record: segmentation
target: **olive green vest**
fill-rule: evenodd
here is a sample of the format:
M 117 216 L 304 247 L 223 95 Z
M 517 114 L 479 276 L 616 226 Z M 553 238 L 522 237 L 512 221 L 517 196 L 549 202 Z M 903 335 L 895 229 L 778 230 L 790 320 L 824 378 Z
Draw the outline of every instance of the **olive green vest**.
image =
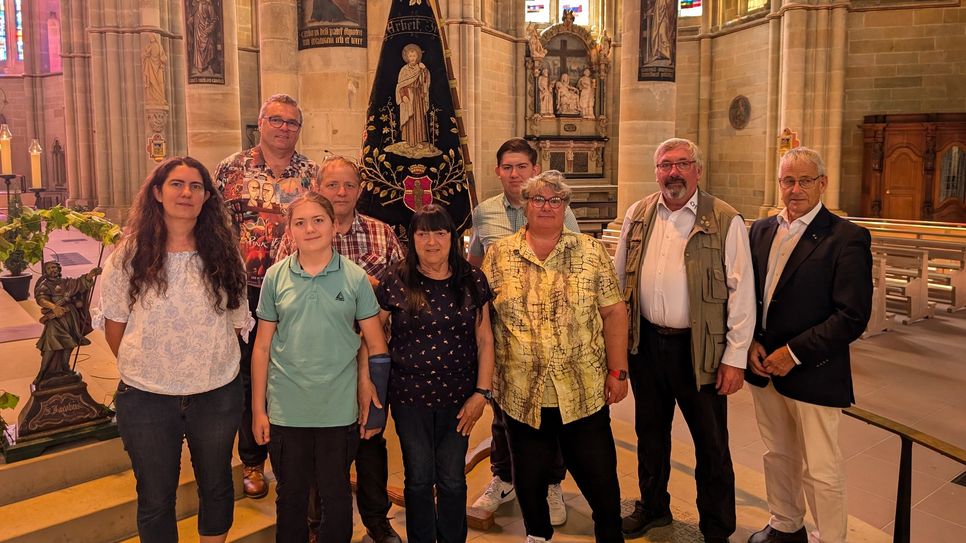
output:
M 725 202 L 699 189 L 695 224 L 689 235 L 685 250 L 685 260 L 688 289 L 692 360 L 697 387 L 715 382 L 717 369 L 726 348 L 728 290 L 724 263 L 725 247 L 729 226 L 738 212 Z M 640 338 L 640 299 L 639 295 L 640 273 L 655 214 L 660 193 L 653 193 L 642 200 L 632 217 L 626 240 L 625 279 L 624 298 L 627 303 L 630 317 L 629 348 L 631 353 L 637 354 Z

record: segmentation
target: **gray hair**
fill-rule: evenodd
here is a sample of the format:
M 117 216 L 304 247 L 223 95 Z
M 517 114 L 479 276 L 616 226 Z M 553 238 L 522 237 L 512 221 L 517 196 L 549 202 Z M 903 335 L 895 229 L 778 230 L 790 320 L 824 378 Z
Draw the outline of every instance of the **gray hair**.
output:
M 522 195 L 524 199 L 528 199 L 544 187 L 548 187 L 553 191 L 555 196 L 559 197 L 569 203 L 571 198 L 572 190 L 565 182 L 565 177 L 560 171 L 554 170 L 547 170 L 529 179 L 522 190 Z
M 810 148 L 804 147 L 797 147 L 786 152 L 782 157 L 780 161 L 780 167 L 791 162 L 804 162 L 815 166 L 819 176 L 826 176 L 826 168 L 823 160 L 818 152 Z
M 288 94 L 280 93 L 271 96 L 266 100 L 263 103 L 260 108 L 259 115 L 259 119 L 263 118 L 266 110 L 269 105 L 275 103 L 279 103 L 292 106 L 297 109 L 300 123 L 303 119 L 303 113 L 296 100 Z
M 671 138 L 661 143 L 654 152 L 654 162 L 656 166 L 660 156 L 673 149 L 683 147 L 687 149 L 691 159 L 695 161 L 699 169 L 703 170 L 704 165 L 700 150 L 697 145 L 688 139 L 680 138 Z

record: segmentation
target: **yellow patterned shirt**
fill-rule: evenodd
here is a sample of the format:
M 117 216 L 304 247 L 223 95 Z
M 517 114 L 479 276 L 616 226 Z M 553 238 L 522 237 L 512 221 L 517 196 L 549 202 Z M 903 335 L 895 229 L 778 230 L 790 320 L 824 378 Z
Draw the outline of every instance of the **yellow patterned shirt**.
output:
M 604 390 L 607 371 L 602 320 L 599 309 L 622 301 L 612 260 L 601 243 L 593 237 L 564 230 L 556 246 L 542 263 L 526 242 L 524 227 L 516 233 L 494 243 L 487 252 L 482 266 L 495 296 L 492 303 L 494 311 L 493 324 L 496 356 L 493 395 L 506 415 L 539 429 L 546 388 L 553 387 L 563 422 L 568 423 L 594 414 L 605 406 Z

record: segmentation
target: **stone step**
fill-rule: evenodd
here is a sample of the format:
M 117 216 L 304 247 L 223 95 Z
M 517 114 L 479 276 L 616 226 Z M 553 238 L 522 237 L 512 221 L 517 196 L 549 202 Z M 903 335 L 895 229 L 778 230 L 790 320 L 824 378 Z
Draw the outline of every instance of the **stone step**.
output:
M 124 449 L 120 438 L 81 444 L 72 444 L 54 452 L 50 452 L 38 457 L 10 464 L 0 464 L 0 507 L 114 474 L 130 469 L 130 460 Z
M 261 499 L 255 500 L 242 498 L 235 502 L 233 524 L 228 534 L 227 541 L 231 543 L 273 543 L 275 539 L 276 512 L 275 507 L 275 485 L 271 484 L 269 495 Z M 199 536 L 197 531 L 198 517 L 194 515 L 178 521 L 178 529 L 179 541 L 183 543 L 199 542 Z M 125 540 L 120 543 L 140 543 L 140 538 L 136 536 Z
M 0 532 L 0 543 L 15 541 L 19 543 L 42 542 L 100 543 L 128 538 L 135 534 L 137 502 L 134 473 L 129 469 L 8 504 L 0 507 L 0 516 L 3 520 L 3 528 Z M 182 464 L 177 495 L 176 515 L 180 520 L 195 515 L 198 510 L 197 485 L 186 446 L 182 456 Z M 237 459 L 232 460 L 235 498 L 242 496 L 242 463 Z

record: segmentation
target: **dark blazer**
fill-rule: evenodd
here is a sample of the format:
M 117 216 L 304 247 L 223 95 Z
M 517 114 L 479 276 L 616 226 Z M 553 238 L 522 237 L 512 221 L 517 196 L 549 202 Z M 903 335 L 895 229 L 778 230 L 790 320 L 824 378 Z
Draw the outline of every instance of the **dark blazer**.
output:
M 809 225 L 790 255 L 779 279 L 769 306 L 766 330 L 761 327 L 764 292 L 769 253 L 779 223 L 775 216 L 756 221 L 751 227 L 750 238 L 757 298 L 757 320 L 755 338 L 770 353 L 787 344 L 801 363 L 783 377 L 771 377 L 776 390 L 784 396 L 808 403 L 836 407 L 848 407 L 854 400 L 850 365 L 849 344 L 862 334 L 870 317 L 872 300 L 872 273 L 871 238 L 868 230 L 836 216 L 823 207 Z M 745 372 L 746 380 L 753 385 L 766 386 L 769 379 L 754 374 L 750 368 Z

